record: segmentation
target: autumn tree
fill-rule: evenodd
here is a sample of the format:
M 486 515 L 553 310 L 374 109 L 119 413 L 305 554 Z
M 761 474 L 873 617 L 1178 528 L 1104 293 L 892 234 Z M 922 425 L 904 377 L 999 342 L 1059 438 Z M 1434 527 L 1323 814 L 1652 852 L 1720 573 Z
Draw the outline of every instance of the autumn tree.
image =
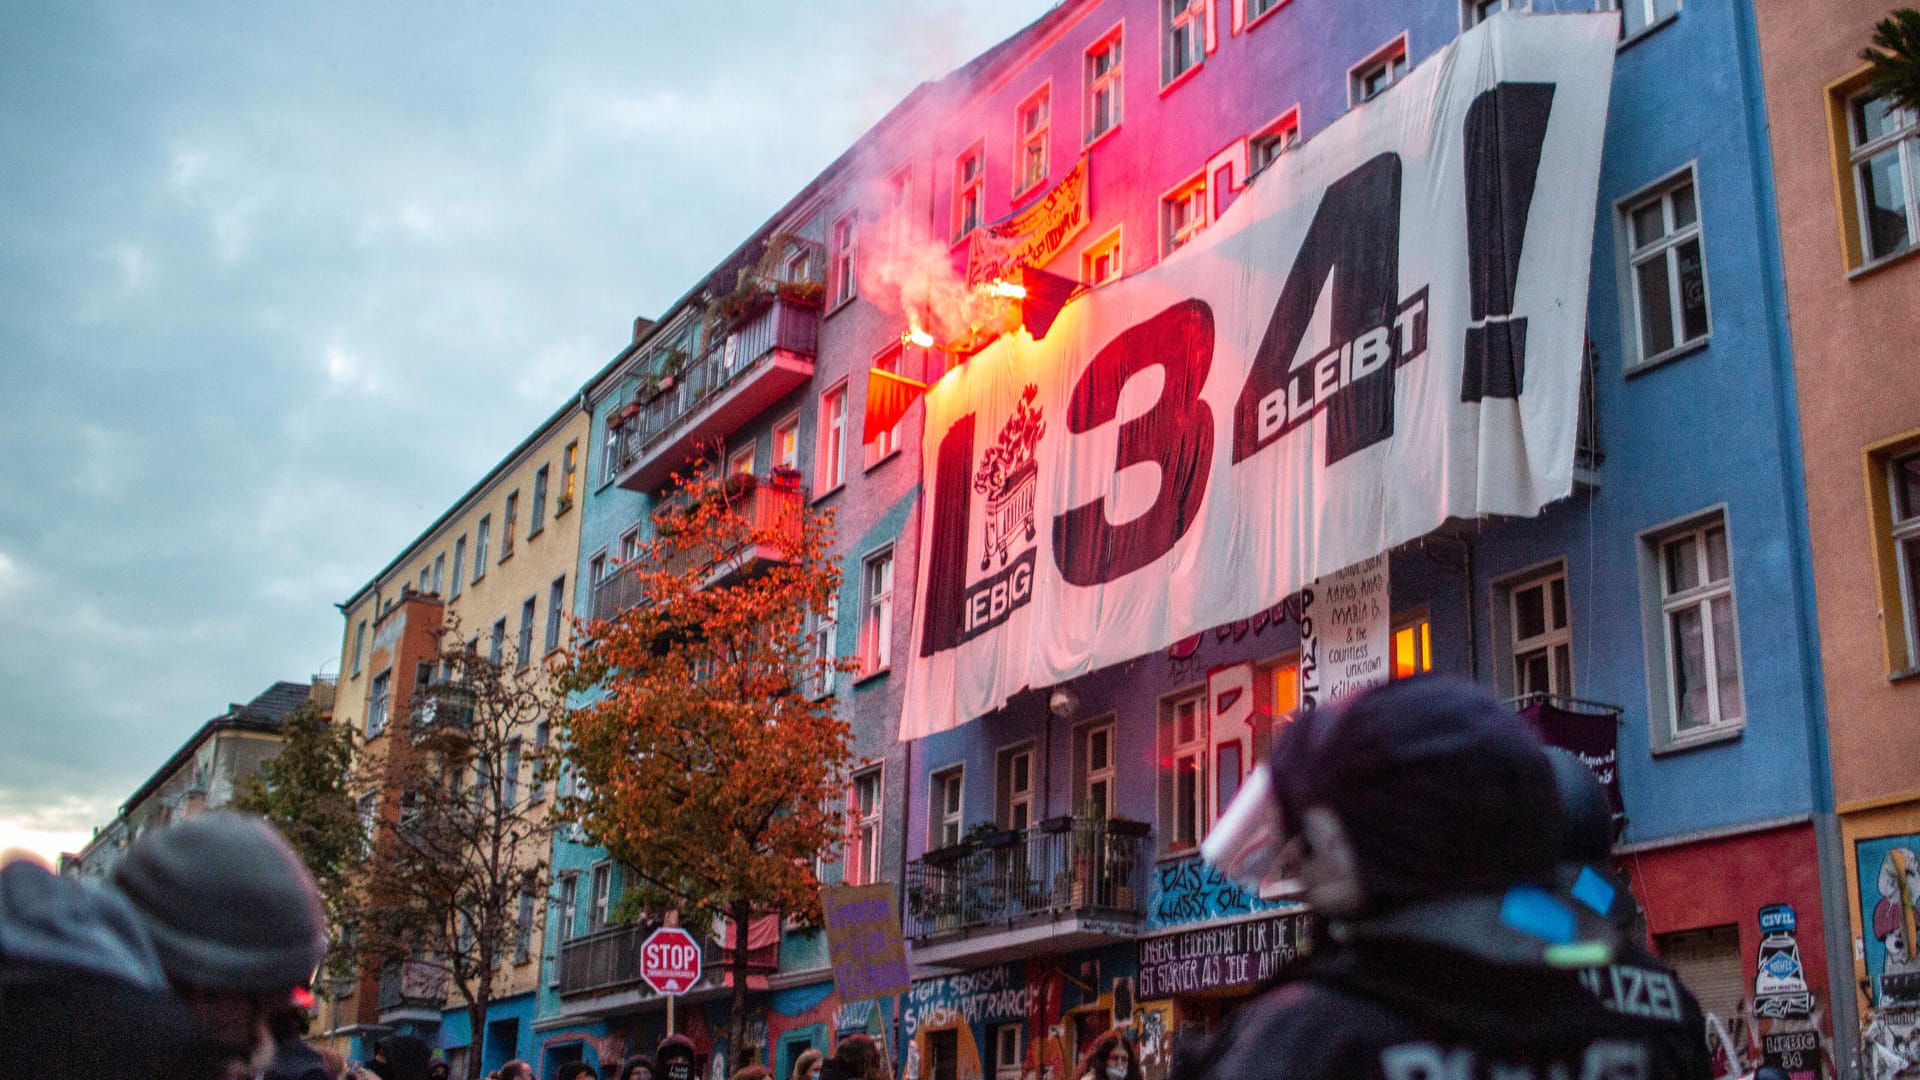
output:
M 811 512 L 797 483 L 738 475 L 722 477 L 705 465 L 675 482 L 640 553 L 621 569 L 636 603 L 610 620 L 590 623 L 562 682 L 590 701 L 564 720 L 566 753 L 579 784 L 558 811 L 625 866 L 624 914 L 678 915 L 684 925 L 711 927 L 723 919 L 733 927 L 730 1045 L 738 1065 L 745 1043 L 749 927 L 754 917 L 778 913 L 815 924 L 820 916 L 816 859 L 835 856 L 842 840 L 842 795 L 850 757 L 849 730 L 824 689 L 847 663 L 817 656 L 810 646 L 808 628 L 831 614 L 842 576 L 831 554 L 832 514 Z
M 434 993 L 450 988 L 464 1005 L 477 1043 L 499 976 L 530 949 L 535 909 L 547 886 L 549 849 L 554 822 L 523 775 L 523 763 L 532 763 L 531 777 L 541 777 L 539 732 L 557 700 L 546 668 L 501 645 L 498 656 L 482 654 L 475 643 L 460 643 L 456 626 L 443 633 L 435 682 L 416 690 L 405 741 L 390 748 L 383 790 L 401 792 L 399 813 L 381 822 L 365 871 L 360 919 L 362 952 L 400 968 L 404 987 L 410 974 L 427 973 Z M 468 1057 L 468 1080 L 480 1076 L 481 1054 Z
M 344 725 L 336 727 L 319 706 L 310 700 L 297 705 L 282 724 L 283 749 L 246 780 L 233 808 L 265 816 L 282 834 L 306 864 L 318 884 L 328 919 L 329 934 L 328 975 L 345 977 L 351 974 L 352 949 L 340 947 L 342 932 L 353 922 L 354 876 L 364 855 L 365 839 L 349 783 L 354 754 L 353 731 Z
M 1920 108 L 1920 12 L 1909 7 L 1895 10 L 1877 24 L 1872 38 L 1873 46 L 1862 50 L 1861 58 L 1870 63 L 1873 92 L 1890 98 L 1897 107 Z

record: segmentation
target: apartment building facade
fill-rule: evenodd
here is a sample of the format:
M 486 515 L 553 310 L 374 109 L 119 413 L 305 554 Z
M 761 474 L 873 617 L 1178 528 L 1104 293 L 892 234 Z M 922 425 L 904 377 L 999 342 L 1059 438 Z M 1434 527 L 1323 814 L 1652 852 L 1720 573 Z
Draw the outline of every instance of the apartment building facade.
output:
M 1914 394 L 1913 342 L 1920 333 L 1919 186 L 1920 127 L 1913 112 L 1875 93 L 1859 55 L 1892 5 L 1852 1 L 1816 7 L 1758 0 L 1759 49 L 1765 76 L 1801 429 L 1806 432 L 1805 481 L 1820 625 L 1823 689 L 1831 722 L 1832 780 L 1847 871 L 1840 899 L 1853 942 L 1853 978 L 1863 1028 L 1888 1051 L 1905 1056 L 1920 1017 L 1920 977 L 1913 931 L 1920 870 L 1920 795 L 1908 751 L 1920 698 L 1920 539 L 1920 398 Z
M 1289 183 L 1285 155 L 1377 99 L 1481 22 L 1592 13 L 1587 0 L 1341 5 L 1314 0 L 1108 0 L 1065 4 L 941 81 L 921 87 L 620 354 L 586 394 L 592 413 L 576 614 L 614 613 L 626 600 L 618 568 L 645 534 L 661 483 L 701 446 L 723 467 L 760 476 L 759 499 L 801 498 L 836 511 L 845 581 L 835 618 L 817 627 L 820 650 L 859 661 L 833 688 L 854 727 L 859 764 L 847 787 L 849 851 L 829 877 L 896 884 L 919 981 L 902 1002 L 839 1002 L 817 936 L 782 932 L 751 1003 L 754 1045 L 730 1049 L 717 985 L 684 999 L 682 1021 L 713 1076 L 758 1060 L 783 1073 L 799 1051 L 859 1030 L 885 1034 L 906 1077 L 944 1080 L 1058 1074 L 1101 1029 L 1132 1025 L 1161 1076 L 1179 1033 L 1206 1029 L 1300 938 L 1299 909 L 1253 898 L 1196 859 L 1195 846 L 1260 751 L 1259 735 L 1223 760 L 1212 678 L 1238 679 L 1258 715 L 1283 714 L 1299 696 L 1299 610 L 1278 594 L 1264 613 L 1012 698 L 945 731 L 900 740 L 923 542 L 935 543 L 923 454 L 933 452 L 920 405 L 866 441 L 870 368 L 936 384 L 979 344 L 977 328 L 943 314 L 926 258 L 963 277 L 976 234 L 1051 206 L 1064 224 L 1029 262 L 1093 291 L 1163 264 L 1218 223 L 1251 185 Z M 1812 615 L 1793 390 L 1753 11 L 1739 0 L 1628 0 L 1599 6 L 1619 20 L 1592 228 L 1585 348 L 1582 411 L 1575 489 L 1534 516 L 1462 519 L 1385 552 L 1393 671 L 1458 671 L 1607 742 L 1625 811 L 1618 854 L 1655 946 L 1690 978 L 1732 1043 L 1808 1030 L 1839 1014 L 1847 941 L 1831 934 L 1833 889 L 1843 872 L 1823 770 L 1825 734 Z M 546 976 L 536 1015 L 543 1061 L 608 1061 L 658 1040 L 666 1010 L 636 979 L 586 962 L 628 931 L 606 922 L 622 882 L 605 853 L 565 840 L 556 847 Z M 773 290 L 763 308 L 711 318 L 748 268 L 811 289 Z M 1761 983 L 1762 940 L 1791 936 L 1799 964 L 1781 983 Z M 1212 975 L 1184 982 L 1166 962 L 1213 955 Z M 1013 868 L 1047 895 L 1017 897 L 1005 885 Z
M 563 653 L 571 638 L 587 422 L 577 400 L 568 400 L 343 605 L 344 631 L 335 717 L 357 732 L 355 779 L 362 821 L 370 833 L 399 824 L 405 793 L 390 789 L 386 765 L 391 754 L 408 752 L 417 726 L 430 723 L 441 696 L 435 686 L 448 677 L 442 650 L 464 644 L 489 660 L 538 674 Z M 527 1052 L 542 945 L 538 898 L 530 896 L 521 909 L 521 943 L 502 965 L 482 1032 L 474 1033 L 467 1009 L 443 978 L 417 965 L 362 966 L 354 980 L 337 986 L 316 1029 L 328 1032 L 342 1050 L 364 1059 L 376 1037 L 394 1030 L 420 1034 L 461 1066 L 474 1054 L 488 1070 Z M 502 789 L 514 807 L 538 820 L 551 808 L 551 789 L 539 771 L 550 727 L 542 721 L 506 751 Z

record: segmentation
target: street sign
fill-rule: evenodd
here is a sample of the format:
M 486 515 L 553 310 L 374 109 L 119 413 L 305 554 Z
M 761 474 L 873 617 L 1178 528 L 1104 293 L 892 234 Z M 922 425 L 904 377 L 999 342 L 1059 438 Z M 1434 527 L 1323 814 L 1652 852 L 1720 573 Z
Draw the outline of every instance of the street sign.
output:
M 663 927 L 653 932 L 643 944 L 641 952 L 641 977 L 655 992 L 664 995 L 676 995 L 686 992 L 700 977 L 702 969 L 701 947 L 691 935 L 679 928 Z

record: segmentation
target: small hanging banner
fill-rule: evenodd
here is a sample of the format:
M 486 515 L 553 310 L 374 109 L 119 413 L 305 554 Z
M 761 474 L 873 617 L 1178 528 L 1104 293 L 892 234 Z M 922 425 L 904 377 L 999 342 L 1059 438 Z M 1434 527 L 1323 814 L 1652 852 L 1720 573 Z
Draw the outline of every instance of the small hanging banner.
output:
M 1087 159 L 1083 156 L 1058 184 L 1031 206 L 1001 221 L 975 230 L 969 242 L 967 281 L 969 287 L 996 280 L 1009 279 L 1023 266 L 1042 266 L 1056 256 L 1090 223 L 1087 196 Z

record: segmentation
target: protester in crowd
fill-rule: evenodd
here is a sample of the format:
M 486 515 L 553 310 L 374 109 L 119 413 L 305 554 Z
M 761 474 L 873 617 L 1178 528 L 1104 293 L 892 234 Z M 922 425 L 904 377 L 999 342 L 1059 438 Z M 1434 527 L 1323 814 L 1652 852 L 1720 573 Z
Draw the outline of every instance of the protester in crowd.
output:
M 308 1015 L 305 1007 L 290 1002 L 271 1011 L 267 1018 L 267 1026 L 274 1043 L 273 1059 L 263 1076 L 263 1080 L 336 1080 L 338 1070 L 330 1071 L 320 1053 L 305 1042 L 304 1037 L 308 1028 Z
M 653 1080 L 654 1071 L 654 1060 L 649 1054 L 640 1053 L 628 1057 L 621 1066 L 619 1080 Z
M 597 1070 L 592 1066 L 584 1062 L 577 1061 L 563 1064 L 556 1071 L 555 1080 L 599 1080 Z
M 450 1063 L 442 1058 L 436 1058 L 430 1062 L 428 1072 L 429 1080 L 449 1080 L 451 1069 Z
M 658 1044 L 654 1054 L 656 1069 L 656 1080 L 693 1080 L 694 1063 L 696 1056 L 693 1044 L 686 1036 L 675 1034 L 667 1037 Z
M 888 1064 L 876 1041 L 865 1034 L 854 1034 L 840 1039 L 831 1056 L 822 1067 L 821 1080 L 891 1080 Z
M 730 1080 L 770 1080 L 771 1074 L 770 1070 L 763 1066 L 755 1064 L 739 1069 L 732 1074 Z
M 797 1055 L 788 1080 L 817 1080 L 825 1060 L 825 1056 L 819 1050 L 810 1048 Z
M 534 1080 L 534 1069 L 530 1063 L 520 1059 L 513 1059 L 502 1065 L 498 1071 L 498 1080 Z
M 1581 913 L 1556 890 L 1565 830 L 1552 769 L 1535 736 L 1488 693 L 1461 678 L 1426 676 L 1394 682 L 1296 717 L 1276 736 L 1269 768 L 1280 865 L 1325 921 L 1325 930 L 1296 976 L 1244 1005 L 1224 1032 L 1175 1064 L 1180 1080 L 1239 1080 L 1514 1075 L 1655 1077 L 1656 1048 L 1585 989 L 1573 968 L 1610 958 L 1610 923 Z
M 1142 1080 L 1141 1069 L 1131 1041 L 1120 1030 L 1110 1030 L 1097 1037 L 1082 1057 L 1076 1076 L 1081 1080 Z
M 410 1035 L 391 1035 L 376 1042 L 374 1059 L 367 1068 L 382 1080 L 427 1080 L 431 1061 L 431 1049 L 423 1039 Z

